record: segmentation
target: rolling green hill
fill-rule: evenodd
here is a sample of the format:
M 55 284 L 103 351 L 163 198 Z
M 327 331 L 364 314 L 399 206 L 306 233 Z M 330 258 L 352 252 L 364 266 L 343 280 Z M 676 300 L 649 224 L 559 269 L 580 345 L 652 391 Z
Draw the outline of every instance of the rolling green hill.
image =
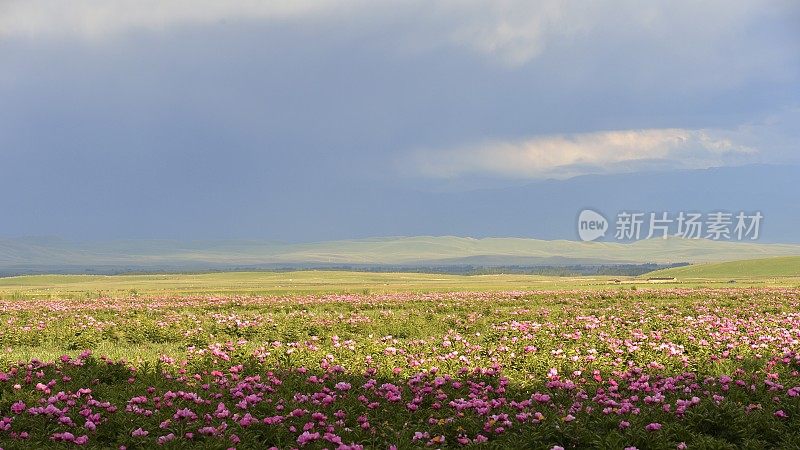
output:
M 144 240 L 97 243 L 76 243 L 55 239 L 14 239 L 0 240 L 0 274 L 47 273 L 109 273 L 131 271 L 161 271 L 178 272 L 210 270 L 261 269 L 389 265 L 409 267 L 452 266 L 496 266 L 511 265 L 528 266 L 586 264 L 696 263 L 729 261 L 755 257 L 800 256 L 800 245 L 727 242 L 705 240 L 661 239 L 645 240 L 627 244 L 612 242 L 582 242 L 562 240 L 549 241 L 523 238 L 476 238 L 445 236 L 418 236 L 414 237 L 393 237 L 297 244 L 288 244 L 263 241 L 201 241 L 189 242 Z
M 646 274 L 645 277 L 674 277 L 679 279 L 692 278 L 725 278 L 734 279 L 738 277 L 795 277 L 800 276 L 800 256 L 790 256 L 788 257 L 779 257 L 732 261 L 717 263 L 708 263 L 661 270 Z

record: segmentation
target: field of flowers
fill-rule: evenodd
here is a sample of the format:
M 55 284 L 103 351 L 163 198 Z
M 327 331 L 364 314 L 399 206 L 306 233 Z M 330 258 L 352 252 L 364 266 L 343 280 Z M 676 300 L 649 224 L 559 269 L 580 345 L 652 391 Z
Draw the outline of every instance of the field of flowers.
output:
M 534 292 L 334 295 L 318 296 L 194 298 L 131 298 L 80 300 L 0 300 L 0 449 L 31 448 L 274 448 L 343 449 L 372 448 L 622 448 L 657 449 L 696 448 L 800 448 L 800 289 L 685 289 Z

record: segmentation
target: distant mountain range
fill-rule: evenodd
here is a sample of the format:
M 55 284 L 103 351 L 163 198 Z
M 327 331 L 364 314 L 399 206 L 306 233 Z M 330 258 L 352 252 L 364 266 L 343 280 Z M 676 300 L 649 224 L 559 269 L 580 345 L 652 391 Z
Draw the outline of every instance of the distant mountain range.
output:
M 160 240 L 134 240 L 93 243 L 79 243 L 49 238 L 25 238 L 0 240 L 0 274 L 51 273 L 114 273 L 132 271 L 186 271 L 328 267 L 368 267 L 543 266 L 642 264 L 649 263 L 662 264 L 712 262 L 775 256 L 800 255 L 800 244 L 764 244 L 678 239 L 652 239 L 631 243 L 585 242 L 558 240 L 553 241 L 518 238 L 488 238 L 478 239 L 448 236 L 434 237 L 420 236 L 416 237 L 391 237 L 298 244 L 287 244 L 259 241 L 204 241 L 184 242 Z

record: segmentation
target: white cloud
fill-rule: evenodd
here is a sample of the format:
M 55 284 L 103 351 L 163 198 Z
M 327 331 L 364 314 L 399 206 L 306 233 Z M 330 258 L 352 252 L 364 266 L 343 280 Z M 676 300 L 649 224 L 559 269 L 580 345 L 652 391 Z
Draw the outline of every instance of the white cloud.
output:
M 139 30 L 163 30 L 173 26 L 202 25 L 227 20 L 288 21 L 327 20 L 349 28 L 357 28 L 366 24 L 386 24 L 388 30 L 400 16 L 410 21 L 405 28 L 394 30 L 398 42 L 413 41 L 435 49 L 443 44 L 466 48 L 510 66 L 527 64 L 552 46 L 569 40 L 588 37 L 589 42 L 597 42 L 595 35 L 629 35 L 637 42 L 671 41 L 689 44 L 681 50 L 690 52 L 720 45 L 747 29 L 759 15 L 771 9 L 780 9 L 780 2 L 773 6 L 740 0 L 713 0 L 701 3 L 691 0 L 664 0 L 647 2 L 624 0 L 612 4 L 588 0 L 443 0 L 431 2 L 427 0 L 388 0 L 382 1 L 348 0 L 10 0 L 1 0 L 0 5 L 0 37 L 76 37 L 88 39 L 106 39 L 114 35 Z
M 509 66 L 517 66 L 527 63 L 545 50 L 546 46 L 554 41 L 588 31 L 592 28 L 594 20 L 591 14 L 593 8 L 590 3 L 579 3 L 561 0 L 519 1 L 515 0 L 475 1 L 445 1 L 443 11 L 445 16 L 455 18 L 449 28 L 445 27 L 447 38 L 453 43 L 466 47 L 485 55 L 494 56 Z
M 227 20 L 280 20 L 315 17 L 358 4 L 353 1 L 344 2 L 332 0 L 111 0 L 4 0 L 0 5 L 0 35 L 29 38 L 74 36 L 89 39 L 99 39 L 134 30 L 163 30 L 173 26 L 190 25 L 202 25 Z
M 585 133 L 570 135 L 550 135 L 518 141 L 494 141 L 457 148 L 416 152 L 410 158 L 411 170 L 422 176 L 437 178 L 456 178 L 475 174 L 511 178 L 563 178 L 592 173 L 611 173 L 630 172 L 645 169 L 707 168 L 755 161 L 759 153 L 753 148 L 736 142 L 714 130 L 660 129 L 620 130 Z

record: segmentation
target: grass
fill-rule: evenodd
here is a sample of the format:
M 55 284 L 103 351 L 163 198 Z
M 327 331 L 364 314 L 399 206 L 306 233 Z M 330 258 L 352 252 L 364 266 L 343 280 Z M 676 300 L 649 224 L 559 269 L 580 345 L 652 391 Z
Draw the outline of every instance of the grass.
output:
M 800 256 L 790 256 L 788 257 L 779 257 L 733 261 L 718 263 L 701 264 L 667 269 L 652 272 L 646 276 L 673 277 L 684 279 L 726 279 L 783 277 L 794 278 L 800 277 Z
M 269 295 L 386 292 L 435 292 L 459 290 L 486 291 L 529 289 L 538 289 L 551 286 L 558 287 L 596 283 L 601 280 L 589 278 L 580 281 L 538 276 L 516 275 L 491 275 L 469 276 L 411 273 L 379 273 L 332 271 L 299 271 L 295 272 L 236 272 L 192 274 L 130 275 L 106 276 L 80 275 L 52 275 L 11 277 L 0 279 L 0 298 L 74 298 L 107 296 L 111 297 L 175 295 Z
M 107 297 L 153 296 L 238 295 L 246 296 L 343 293 L 428 292 L 469 291 L 480 292 L 518 290 L 610 289 L 633 288 L 638 284 L 650 286 L 644 278 L 602 276 L 580 277 L 561 277 L 530 275 L 460 275 L 409 273 L 381 273 L 334 271 L 298 271 L 294 272 L 235 272 L 190 274 L 117 275 L 113 276 L 91 275 L 38 275 L 0 278 L 0 299 L 53 298 L 73 299 Z M 800 286 L 800 276 L 778 278 L 757 275 L 738 278 L 739 286 Z M 729 276 L 719 278 L 681 280 L 677 283 L 666 283 L 658 287 L 680 287 L 724 286 Z M 622 285 L 613 284 L 614 279 L 622 280 Z

